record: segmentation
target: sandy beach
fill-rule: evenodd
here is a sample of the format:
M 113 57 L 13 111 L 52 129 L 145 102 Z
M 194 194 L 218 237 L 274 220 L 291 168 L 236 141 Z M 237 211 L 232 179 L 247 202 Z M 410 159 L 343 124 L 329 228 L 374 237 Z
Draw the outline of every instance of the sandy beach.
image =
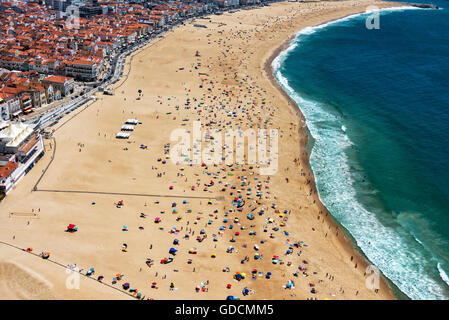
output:
M 358 254 L 347 237 L 319 200 L 308 164 L 306 149 L 307 137 L 305 121 L 299 110 L 273 80 L 270 62 L 299 30 L 365 10 L 368 6 L 391 7 L 404 4 L 366 0 L 297 3 L 277 3 L 266 7 L 216 15 L 188 22 L 159 38 L 127 58 L 123 79 L 112 87 L 114 96 L 97 93 L 95 102 L 63 118 L 53 129 L 52 139 L 45 139 L 46 154 L 0 205 L 0 299 L 130 299 L 139 292 L 144 299 L 224 299 L 230 295 L 245 299 L 395 299 L 391 290 L 382 278 L 377 293 L 366 286 L 366 260 Z M 201 120 L 202 129 L 277 129 L 279 133 L 279 162 L 275 175 L 260 175 L 257 165 L 192 165 L 172 163 L 168 149 L 177 143 L 169 140 L 171 133 L 178 128 L 191 130 L 194 120 Z M 127 140 L 114 137 L 126 120 L 132 118 L 140 122 Z M 67 288 L 67 266 L 82 268 L 79 286 Z M 70 223 L 78 226 L 78 232 L 64 232 Z M 235 203 L 240 195 L 244 205 L 239 212 Z M 51 252 L 47 261 L 37 255 L 43 251 Z M 125 282 L 138 291 L 122 290 Z M 234 278 L 236 272 L 247 275 L 239 281 Z M 84 276 L 91 267 L 96 272 L 88 277 Z M 164 264 L 160 261 L 171 257 L 174 261 Z M 21 250 L 32 247 L 34 255 Z M 204 24 L 207 28 L 194 27 L 195 23 Z M 248 296 L 241 295 L 244 288 L 248 288 Z M 178 251 L 174 254 L 169 253 L 170 247 Z M 124 276 L 113 281 L 118 273 Z M 251 213 L 255 219 L 246 219 Z

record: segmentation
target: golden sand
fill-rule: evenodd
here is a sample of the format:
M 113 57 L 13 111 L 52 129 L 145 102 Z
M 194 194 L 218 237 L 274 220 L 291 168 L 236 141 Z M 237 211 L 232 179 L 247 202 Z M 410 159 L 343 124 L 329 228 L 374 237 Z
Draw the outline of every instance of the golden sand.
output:
M 223 299 L 230 294 L 246 299 L 393 299 L 391 291 L 383 280 L 377 294 L 366 287 L 364 274 L 367 263 L 355 250 L 319 201 L 307 163 L 305 123 L 301 114 L 270 78 L 269 61 L 293 34 L 301 29 L 365 10 L 370 5 L 389 7 L 397 4 L 363 0 L 273 4 L 268 7 L 246 10 L 190 21 L 154 41 L 127 59 L 123 80 L 115 85 L 113 96 L 96 95 L 96 102 L 65 117 L 56 125 L 52 140 L 45 140 L 46 154 L 34 168 L 0 204 L 0 241 L 13 244 L 15 248 L 0 243 L 0 279 L 8 279 L 0 287 L 0 299 L 127 299 L 131 297 L 119 290 L 126 281 L 146 298 L 163 299 Z M 205 125 L 210 120 L 232 122 L 232 129 L 262 126 L 268 118 L 267 128 L 279 129 L 279 169 L 274 176 L 258 176 L 258 169 L 246 166 L 210 166 L 206 168 L 199 166 L 177 165 L 168 160 L 163 164 L 165 144 L 170 142 L 170 133 L 177 128 L 192 129 L 192 121 L 198 119 Z M 243 212 L 229 214 L 227 224 L 222 221 L 241 185 L 241 175 L 246 176 L 255 200 L 256 184 L 261 182 L 262 205 L 249 200 Z M 66 266 L 75 264 L 85 272 L 93 266 L 96 273 L 89 278 L 82 276 L 79 289 L 68 289 Z M 115 135 L 128 117 L 140 120 L 129 140 L 116 140 Z M 250 211 L 249 205 L 265 209 L 265 214 L 250 221 L 245 218 Z M 236 118 L 227 117 L 227 113 L 248 102 L 247 113 Z M 179 250 L 171 264 L 161 264 L 171 246 Z M 33 248 L 33 253 L 50 252 L 50 262 L 16 248 Z M 288 245 L 298 241 L 306 245 L 285 256 Z M 254 260 L 254 243 L 259 245 L 263 260 Z M 77 224 L 79 231 L 72 234 L 64 231 L 69 223 Z M 232 278 L 236 272 L 246 272 L 246 279 L 238 282 Z M 235 227 L 219 236 L 218 227 L 231 224 Z M 195 241 L 202 228 L 208 237 L 201 242 Z M 289 213 L 281 217 L 271 206 L 274 202 L 281 213 L 286 209 Z M 241 292 L 245 286 L 254 293 L 243 298 Z M 272 264 L 272 255 L 278 255 L 284 263 Z M 294 280 L 295 289 L 283 288 L 289 280 Z M 203 186 L 212 180 L 216 183 L 205 192 Z M 115 274 L 124 274 L 124 278 L 113 284 Z M 176 202 L 178 214 L 172 214 L 172 202 Z M 264 274 L 251 279 L 253 269 Z M 205 291 L 194 291 L 201 283 L 205 284 Z M 229 244 L 235 248 L 234 253 L 225 253 Z M 155 261 L 150 268 L 145 262 L 148 257 Z M 36 191 L 31 191 L 45 169 Z M 122 199 L 125 205 L 118 209 L 115 204 Z M 204 24 L 208 28 L 195 28 L 194 23 Z M 190 109 L 185 108 L 186 98 L 191 100 Z M 265 279 L 266 272 L 272 272 L 272 279 Z M 198 254 L 187 253 L 194 246 Z M 248 230 L 257 232 L 256 236 L 249 236 Z M 104 275 L 103 284 L 95 280 Z M 225 110 L 221 110 L 220 101 L 226 104 Z M 205 102 L 201 108 L 194 109 L 200 102 Z M 155 217 L 160 217 L 162 221 L 154 224 Z M 149 146 L 147 150 L 139 148 L 141 144 Z M 267 218 L 273 218 L 273 223 L 267 225 Z M 184 235 L 190 232 L 190 240 L 184 239 Z M 179 245 L 172 245 L 174 239 L 179 239 Z M 174 227 L 180 234 L 169 233 Z M 232 221 L 239 216 L 240 225 Z M 245 199 L 247 190 L 240 190 Z M 168 290 L 173 281 L 175 290 Z M 307 270 L 298 271 L 299 264 Z M 143 91 L 139 100 L 138 88 Z M 246 255 L 249 261 L 241 264 Z M 215 233 L 219 241 L 212 241 Z M 228 266 L 231 272 L 222 272 Z M 121 231 L 126 224 L 128 231 Z

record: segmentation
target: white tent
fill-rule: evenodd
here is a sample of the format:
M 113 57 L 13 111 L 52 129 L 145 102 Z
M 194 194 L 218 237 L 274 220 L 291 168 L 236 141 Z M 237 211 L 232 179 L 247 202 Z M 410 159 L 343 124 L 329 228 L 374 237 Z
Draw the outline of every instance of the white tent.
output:
M 138 120 L 136 119 L 127 119 L 125 123 L 127 124 L 136 125 L 138 124 Z
M 131 136 L 129 135 L 131 134 L 127 133 L 120 132 L 116 134 L 116 138 L 123 139 L 127 139 Z
M 122 131 L 134 131 L 134 126 L 132 125 L 123 125 L 121 128 Z

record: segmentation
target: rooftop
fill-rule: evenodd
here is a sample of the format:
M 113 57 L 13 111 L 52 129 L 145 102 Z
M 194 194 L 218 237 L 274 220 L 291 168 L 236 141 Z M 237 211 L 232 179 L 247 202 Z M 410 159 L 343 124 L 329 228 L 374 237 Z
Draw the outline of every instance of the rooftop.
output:
M 19 165 L 15 162 L 11 162 L 11 161 L 6 164 L 7 165 L 0 166 L 0 179 L 4 179 L 8 177 L 18 166 Z

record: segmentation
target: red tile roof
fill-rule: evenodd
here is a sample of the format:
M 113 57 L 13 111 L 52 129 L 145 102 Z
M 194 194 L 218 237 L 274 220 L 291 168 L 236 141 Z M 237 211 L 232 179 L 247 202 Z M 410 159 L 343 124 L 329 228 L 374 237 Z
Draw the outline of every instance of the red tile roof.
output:
M 6 165 L 2 166 L 0 166 L 0 179 L 3 179 L 8 177 L 18 166 L 19 165 L 15 162 L 13 162 L 9 161 Z
M 63 76 L 58 76 L 52 75 L 54 76 L 50 76 L 44 79 L 44 81 L 59 83 L 66 83 L 64 82 L 68 81 L 72 80 L 72 78 Z

